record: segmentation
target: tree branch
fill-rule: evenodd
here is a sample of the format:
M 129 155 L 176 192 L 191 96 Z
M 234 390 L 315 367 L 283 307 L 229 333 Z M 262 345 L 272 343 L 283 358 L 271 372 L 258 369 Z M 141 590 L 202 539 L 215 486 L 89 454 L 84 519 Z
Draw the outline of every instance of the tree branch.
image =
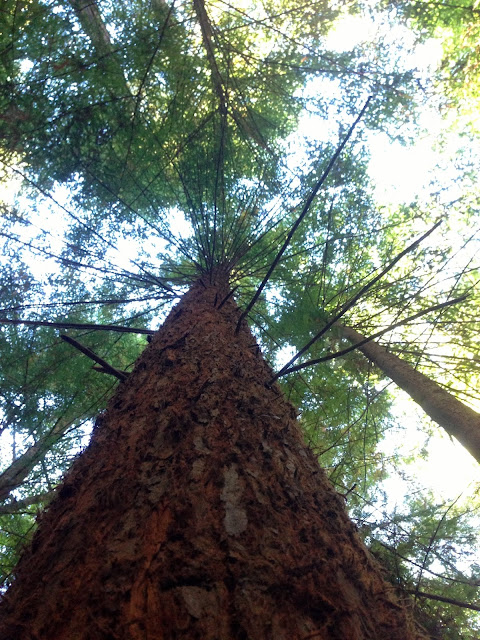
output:
M 115 325 L 101 325 L 80 323 L 58 322 L 22 320 L 0 318 L 0 324 L 24 325 L 37 327 L 38 326 L 47 326 L 58 328 L 63 328 L 87 330 L 101 330 L 128 333 L 153 335 L 156 331 L 147 329 L 127 327 Z
M 414 249 L 435 230 L 441 224 L 442 219 L 434 225 L 434 226 L 395 257 L 380 273 L 367 283 L 351 298 L 345 303 L 337 314 L 301 349 L 296 354 L 274 377 L 271 382 L 275 381 L 279 377 L 286 373 L 299 369 L 290 366 L 334 325 L 349 309 L 353 307 L 362 296 L 387 273 L 392 269 L 399 260 Z M 298 367 L 303 369 L 303 366 Z
M 236 331 L 238 333 L 242 322 L 253 307 L 267 283 L 283 254 L 288 247 L 294 234 L 308 212 L 315 197 L 329 175 L 334 165 L 352 134 L 356 126 L 363 116 L 373 96 L 370 96 L 367 100 L 361 111 L 333 155 L 326 168 L 307 199 L 299 216 L 291 228 L 280 250 L 272 262 L 268 271 L 250 302 L 245 310 L 241 315 L 237 324 Z
M 472 604 L 446 597 L 424 592 L 411 589 L 403 589 L 404 592 L 409 594 L 442 602 L 469 609 L 476 611 L 480 611 L 480 606 Z
M 29 506 L 43 502 L 46 502 L 53 498 L 56 492 L 54 489 L 50 491 L 32 496 L 30 496 L 20 500 L 12 499 L 9 503 L 0 505 L 0 514 L 10 514 L 17 513 L 22 510 Z
M 39 460 L 43 457 L 53 444 L 61 438 L 67 429 L 71 426 L 71 422 L 64 422 L 60 419 L 53 427 L 48 434 L 29 447 L 26 451 L 13 461 L 11 465 L 0 475 L 0 501 L 6 499 L 13 490 L 20 486 Z
M 346 333 L 350 331 L 353 337 L 354 332 L 360 341 L 340 351 L 335 352 L 319 358 L 310 360 L 304 363 L 291 367 L 285 371 L 281 371 L 271 379 L 270 384 L 274 382 L 278 377 L 298 371 L 309 366 L 341 357 L 356 349 L 362 350 L 362 346 L 401 326 L 405 325 L 428 313 L 436 311 L 440 309 L 460 302 L 466 299 L 467 295 L 432 306 L 402 320 L 368 337 L 365 337 L 353 330 L 338 323 L 334 324 L 348 337 Z
M 67 335 L 61 334 L 60 338 L 73 346 L 101 366 L 103 370 L 118 378 L 120 381 L 124 381 L 129 376 L 123 372 L 118 370 L 101 358 L 91 350 L 80 343 L 76 340 Z

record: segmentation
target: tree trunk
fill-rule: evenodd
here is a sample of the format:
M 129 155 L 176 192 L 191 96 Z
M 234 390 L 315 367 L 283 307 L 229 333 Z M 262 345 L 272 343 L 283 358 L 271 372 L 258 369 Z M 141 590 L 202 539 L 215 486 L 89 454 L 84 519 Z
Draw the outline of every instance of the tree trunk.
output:
M 119 61 L 108 31 L 103 21 L 96 0 L 70 0 L 70 4 L 73 8 L 83 30 L 89 39 L 98 57 L 98 63 L 101 69 L 106 72 L 105 80 L 113 96 L 118 97 L 118 88 L 122 89 L 124 97 L 131 97 L 131 93 L 124 73 Z M 112 90 L 110 74 L 114 79 L 116 84 Z
M 53 502 L 42 517 L 30 548 L 24 554 L 1 608 L 0 640 L 48 640 L 307 640 L 411 640 L 420 638 L 349 521 L 342 499 L 332 488 L 311 451 L 304 444 L 293 408 L 282 396 L 278 387 L 266 385 L 272 375 L 246 325 L 234 333 L 240 313 L 221 273 L 214 283 L 198 281 L 176 306 L 119 389 L 96 426 L 89 446 L 74 464 Z
M 20 487 L 35 466 L 44 458 L 47 453 L 56 442 L 62 438 L 66 430 L 71 426 L 71 422 L 60 419 L 46 435 L 40 439 L 34 444 L 28 447 L 26 451 L 16 458 L 8 468 L 0 474 L 0 502 L 6 500 L 14 490 Z
M 373 341 L 358 347 L 360 351 L 389 377 L 392 381 L 409 394 L 412 399 L 419 404 L 427 414 L 465 447 L 478 462 L 480 462 L 480 414 L 476 412 L 458 400 L 435 382 L 420 372 L 415 370 L 412 366 Z M 354 344 L 366 340 L 364 336 L 352 328 L 337 324 L 342 335 Z
M 74 10 L 84 31 L 89 37 L 94 48 L 99 56 L 106 57 L 111 56 L 114 50 L 112 44 L 109 33 L 101 17 L 96 0 L 70 0 L 70 3 Z

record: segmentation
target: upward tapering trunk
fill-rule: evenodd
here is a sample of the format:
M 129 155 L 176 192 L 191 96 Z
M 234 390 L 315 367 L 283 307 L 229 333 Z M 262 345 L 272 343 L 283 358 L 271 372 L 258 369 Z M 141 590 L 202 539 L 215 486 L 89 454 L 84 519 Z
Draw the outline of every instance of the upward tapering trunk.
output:
M 221 273 L 214 283 L 198 281 L 177 305 L 116 394 L 94 432 L 90 445 L 75 463 L 53 503 L 41 519 L 37 533 L 19 565 L 16 578 L 1 607 L 0 640 L 178 640 L 307 640 L 411 640 L 417 637 L 398 602 L 356 534 L 343 505 L 303 441 L 292 406 L 284 400 L 278 387 L 266 384 L 272 375 L 246 326 L 235 332 L 240 314 Z
M 444 428 L 449 435 L 454 436 L 480 463 L 480 414 L 464 404 L 434 381 L 415 369 L 410 363 L 406 362 L 377 343 L 370 341 L 358 347 L 360 351 L 376 365 L 396 384 L 410 395 L 434 421 Z M 342 335 L 354 344 L 360 343 L 365 340 L 365 336 L 352 328 L 336 324 Z

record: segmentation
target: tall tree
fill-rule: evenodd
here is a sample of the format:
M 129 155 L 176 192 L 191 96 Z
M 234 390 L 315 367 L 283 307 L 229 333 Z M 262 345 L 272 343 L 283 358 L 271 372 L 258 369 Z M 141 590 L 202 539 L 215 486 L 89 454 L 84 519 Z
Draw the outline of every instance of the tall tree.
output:
M 404 239 L 420 237 L 438 219 L 435 212 L 377 210 L 367 178 L 368 157 L 361 129 L 382 127 L 391 133 L 412 103 L 416 74 L 401 65 L 385 42 L 342 53 L 328 49 L 327 34 L 338 14 L 325 3 L 269 1 L 240 7 L 224 2 L 61 3 L 38 0 L 5 12 L 1 127 L 6 173 L 24 178 L 24 189 L 15 206 L 3 207 L 2 325 L 2 425 L 9 450 L 0 484 L 5 499 L 0 518 L 9 540 L 25 540 L 33 516 L 88 438 L 88 419 L 98 414 L 115 385 L 120 385 L 87 450 L 68 474 L 14 577 L 4 602 L 5 634 L 59 637 L 157 634 L 158 610 L 167 628 L 208 638 L 214 619 L 227 637 L 316 637 L 415 637 L 399 607 L 345 518 L 343 503 L 332 491 L 298 434 L 291 412 L 245 325 L 247 317 L 271 363 L 293 348 L 314 361 L 339 338 L 328 322 L 344 311 L 352 321 L 399 314 L 402 319 L 433 309 L 430 268 L 419 273 L 418 265 L 445 265 L 447 252 Z M 377 446 L 389 423 L 388 399 L 378 388 L 379 378 L 355 352 L 340 364 L 332 358 L 287 378 L 282 388 L 303 408 L 302 423 L 310 444 L 354 509 L 360 503 L 353 487 L 361 474 L 364 489 L 383 476 Z M 469 272 L 464 273 L 438 298 L 466 309 Z M 23 605 L 16 604 L 30 590 L 28 572 L 50 585 L 50 605 L 32 592 Z M 133 368 L 153 328 L 188 288 L 192 288 Z M 300 121 L 310 129 L 305 145 L 290 135 Z M 94 545 L 80 559 L 72 555 L 91 534 Z M 286 584 L 295 585 L 295 598 L 285 597 Z M 65 615 L 78 602 L 78 616 Z M 85 622 L 94 610 L 95 626 Z
M 343 501 L 332 489 L 311 452 L 303 444 L 292 406 L 283 399 L 280 389 L 267 385 L 271 374 L 245 324 L 236 330 L 241 316 L 231 296 L 227 275 L 218 269 L 197 282 L 177 305 L 101 418 L 87 450 L 74 465 L 19 566 L 14 583 L 3 602 L 0 637 L 53 638 L 161 637 L 242 638 L 322 637 L 327 638 L 418 638 L 374 562 L 369 558 L 346 515 Z M 46 589 L 32 588 L 40 583 L 48 585 Z
M 367 338 L 351 327 L 337 325 L 341 335 L 351 341 L 356 349 L 357 348 L 401 388 L 409 394 L 424 410 L 428 415 L 445 429 L 449 435 L 456 437 L 480 463 L 480 414 L 462 403 L 435 382 L 417 370 L 411 365 L 372 340 L 372 338 Z

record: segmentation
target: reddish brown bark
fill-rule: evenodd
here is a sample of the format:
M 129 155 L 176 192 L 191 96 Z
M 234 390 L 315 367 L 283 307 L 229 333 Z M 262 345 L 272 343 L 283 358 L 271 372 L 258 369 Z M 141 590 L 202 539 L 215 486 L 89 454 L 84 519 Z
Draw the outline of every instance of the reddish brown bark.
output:
M 401 606 L 357 535 L 346 514 L 342 499 L 332 488 L 302 438 L 292 406 L 285 401 L 278 388 L 265 385 L 272 374 L 260 354 L 246 325 L 235 335 L 239 312 L 232 297 L 219 307 L 229 289 L 222 283 L 202 285 L 199 281 L 181 300 L 137 363 L 134 372 L 122 383 L 95 431 L 90 445 L 76 462 L 51 506 L 42 518 L 30 549 L 24 554 L 14 583 L 1 606 L 0 640 L 48 640 L 307 640 L 411 640 L 421 637 L 413 631 Z

